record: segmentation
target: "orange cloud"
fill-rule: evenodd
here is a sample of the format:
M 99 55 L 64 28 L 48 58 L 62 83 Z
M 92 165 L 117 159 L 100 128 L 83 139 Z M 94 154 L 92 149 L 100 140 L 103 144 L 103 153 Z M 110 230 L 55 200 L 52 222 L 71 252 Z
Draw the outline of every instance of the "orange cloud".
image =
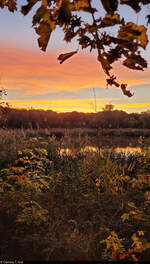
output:
M 128 84 L 128 86 L 132 86 L 148 84 L 150 83 L 150 68 L 148 68 L 143 71 L 139 71 L 133 70 L 121 65 L 121 63 L 116 63 L 114 69 L 115 72 L 118 77 L 119 81 Z
M 1 48 L 0 53 L 2 53 L 0 64 L 1 70 L 3 74 L 4 78 L 3 82 L 7 90 L 8 89 L 15 90 L 22 89 L 25 95 L 29 95 L 36 94 L 46 93 L 50 91 L 69 90 L 78 90 L 85 87 L 101 86 L 105 86 L 105 79 L 101 70 L 96 65 L 95 60 L 92 55 L 88 55 L 78 54 L 75 57 L 61 65 L 59 63 L 57 60 L 59 54 L 55 51 L 47 54 L 40 52 L 26 51 L 22 51 L 17 49 Z
M 66 90 L 71 91 L 77 91 L 83 88 L 96 87 L 106 87 L 105 76 L 100 64 L 97 61 L 96 54 L 93 55 L 89 53 L 81 53 L 77 54 L 73 57 L 67 61 L 60 65 L 57 58 L 60 53 L 59 51 L 53 51 L 44 53 L 39 50 L 35 52 L 30 50 L 24 50 L 13 48 L 11 48 L 7 45 L 0 48 L 0 57 L 1 55 L 0 65 L 2 76 L 2 84 L 6 90 L 21 90 L 24 96 L 30 97 L 34 95 L 38 95 L 43 94 L 50 92 Z M 134 85 L 145 84 L 150 83 L 150 68 L 143 72 L 139 72 L 126 69 L 126 68 L 121 66 L 117 63 L 115 66 L 115 70 L 118 75 L 120 80 L 125 83 L 131 86 Z

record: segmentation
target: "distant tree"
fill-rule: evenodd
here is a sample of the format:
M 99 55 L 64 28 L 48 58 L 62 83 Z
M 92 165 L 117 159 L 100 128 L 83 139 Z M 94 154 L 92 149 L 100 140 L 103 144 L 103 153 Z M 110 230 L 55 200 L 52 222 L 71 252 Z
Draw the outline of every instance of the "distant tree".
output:
M 7 116 L 9 109 L 9 107 L 8 102 L 7 104 L 4 100 L 3 102 L 3 95 L 6 95 L 6 93 L 5 89 L 1 88 L 0 93 L 0 127 L 2 127 L 6 125 L 7 120 Z
M 140 120 L 142 124 L 142 128 L 149 128 L 150 130 L 150 112 L 146 112 L 148 111 L 141 113 L 140 116 Z
M 114 105 L 110 104 L 106 104 L 104 108 L 103 107 L 103 111 L 112 111 L 114 109 Z
M 112 128 L 119 128 L 124 127 L 124 120 L 128 114 L 126 112 L 117 110 L 113 110 L 111 117 L 112 118 L 111 123 L 112 121 Z
M 136 128 L 140 127 L 140 123 L 139 114 L 135 113 L 132 113 L 128 115 L 128 122 L 130 125 L 130 127 L 135 128 Z
M 31 128 L 35 129 L 40 128 L 58 128 L 56 127 L 65 128 L 79 128 L 83 127 L 90 128 L 98 128 L 96 129 L 103 128 L 150 128 L 150 111 L 146 111 L 139 114 L 137 113 L 133 113 L 129 114 L 123 111 L 117 110 L 108 110 L 95 113 L 80 113 L 75 111 L 67 113 L 59 113 L 49 110 L 45 111 L 40 109 L 22 109 L 8 108 L 3 108 L 5 115 L 4 113 L 5 119 L 0 118 L 0 126 L 7 124 L 7 128 Z M 1 121 L 7 119 L 7 123 Z
M 97 121 L 98 127 L 105 128 L 111 128 L 112 126 L 112 120 L 113 112 L 109 111 L 102 111 L 103 112 L 99 112 L 97 115 Z
M 150 21 L 150 14 L 146 15 L 147 22 L 147 26 L 142 25 L 138 25 L 132 21 L 128 22 L 125 17 L 125 12 L 122 18 L 118 12 L 120 5 L 126 5 L 132 8 L 137 13 L 141 11 L 143 7 L 150 4 L 150 0 L 100 0 L 99 2 L 94 0 L 26 0 L 27 3 L 20 8 L 23 15 L 27 15 L 38 2 L 36 13 L 33 16 L 32 25 L 39 36 L 38 43 L 42 51 L 46 51 L 47 46 L 52 32 L 58 27 L 62 28 L 64 35 L 64 41 L 69 42 L 76 38 L 81 49 L 89 48 L 91 52 L 96 48 L 98 56 L 97 58 L 101 65 L 105 73 L 108 77 L 107 81 L 107 85 L 120 87 L 125 96 L 131 97 L 133 95 L 127 88 L 127 84 L 123 83 L 120 85 L 115 76 L 111 74 L 112 64 L 118 60 L 120 60 L 123 65 L 131 69 L 143 71 L 143 69 L 147 67 L 147 61 L 141 56 L 141 48 L 145 50 L 149 41 L 147 34 L 147 28 Z M 17 10 L 17 5 L 21 2 L 18 0 L 0 0 L 0 7 L 2 8 L 7 7 L 10 12 Z M 77 53 L 78 50 L 59 55 L 58 60 L 62 63 L 69 58 Z M 101 1 L 105 14 L 103 18 L 99 13 L 97 8 Z M 116 33 L 108 33 L 107 29 L 113 27 L 117 28 Z M 82 12 L 86 12 L 89 16 L 89 23 L 84 17 Z

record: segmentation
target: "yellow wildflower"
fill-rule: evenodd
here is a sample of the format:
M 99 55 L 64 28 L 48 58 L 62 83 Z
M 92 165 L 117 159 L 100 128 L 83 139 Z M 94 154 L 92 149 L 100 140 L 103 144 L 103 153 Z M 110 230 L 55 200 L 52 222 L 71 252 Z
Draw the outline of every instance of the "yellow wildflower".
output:
M 144 234 L 144 232 L 142 231 L 138 231 L 138 235 L 141 236 L 145 235 Z
M 117 243 L 113 243 L 114 252 L 115 251 L 117 251 L 118 247 Z

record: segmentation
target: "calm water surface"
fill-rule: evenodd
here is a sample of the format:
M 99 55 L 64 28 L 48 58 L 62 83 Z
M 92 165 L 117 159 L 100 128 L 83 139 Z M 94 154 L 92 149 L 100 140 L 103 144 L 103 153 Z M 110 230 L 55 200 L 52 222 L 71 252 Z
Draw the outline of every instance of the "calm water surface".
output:
M 80 147 L 81 146 L 77 146 L 78 141 L 76 138 L 76 143 L 74 148 L 72 151 L 72 149 L 68 147 L 64 148 L 61 148 L 60 153 L 60 155 L 73 155 L 78 152 L 83 153 L 87 153 L 98 152 L 98 150 L 101 154 L 107 151 L 107 152 L 112 151 L 118 153 L 123 153 L 127 155 L 130 154 L 140 154 L 144 153 L 144 152 L 139 142 L 138 138 L 134 137 L 104 137 L 102 138 L 88 138 L 87 141 L 84 142 L 84 146 Z M 146 144 L 147 150 L 150 154 L 150 138 L 145 138 L 144 141 L 145 146 Z

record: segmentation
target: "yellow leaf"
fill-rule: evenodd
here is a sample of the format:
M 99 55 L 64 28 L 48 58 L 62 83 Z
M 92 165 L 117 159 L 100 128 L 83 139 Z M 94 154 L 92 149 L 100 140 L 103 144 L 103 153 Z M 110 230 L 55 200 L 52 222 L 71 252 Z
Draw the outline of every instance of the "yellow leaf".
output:
M 47 7 L 48 3 L 47 4 L 47 0 L 42 0 L 42 5 L 46 7 Z
M 129 206 L 136 209 L 136 207 L 133 202 L 128 202 L 128 206 Z
M 121 217 L 121 218 L 124 223 L 125 220 L 129 220 L 129 214 L 128 213 L 124 213 Z
M 85 11 L 88 7 L 89 9 L 89 4 L 88 0 L 74 0 L 71 6 L 72 6 L 72 10 L 75 11 Z
M 100 27 L 106 27 L 113 26 L 117 24 L 120 24 L 121 23 L 120 19 L 120 15 L 118 14 L 116 14 L 112 15 L 107 13 L 103 19 L 100 25 Z
M 145 26 L 141 25 L 142 26 L 135 26 L 139 28 L 137 30 L 142 33 L 141 34 L 140 36 L 137 36 L 137 40 L 141 42 L 141 46 L 145 49 L 148 43 L 148 38 L 146 33 L 147 29 L 146 30 Z
M 138 41 L 136 42 L 145 49 L 148 43 L 148 38 L 146 33 L 147 29 L 143 25 L 139 26 L 133 23 L 134 22 L 129 22 L 125 25 L 120 27 L 120 30 L 118 32 L 118 36 L 116 36 L 120 39 L 126 40 L 130 42 L 131 41 L 133 42 L 134 40 Z

